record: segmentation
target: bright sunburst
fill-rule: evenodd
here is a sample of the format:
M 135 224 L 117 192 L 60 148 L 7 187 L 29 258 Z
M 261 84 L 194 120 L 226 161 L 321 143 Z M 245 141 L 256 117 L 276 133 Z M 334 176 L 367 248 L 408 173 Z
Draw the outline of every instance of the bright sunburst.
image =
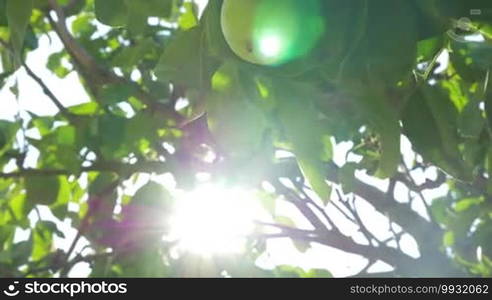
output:
M 265 57 L 270 58 L 274 58 L 280 55 L 282 48 L 282 43 L 281 38 L 277 35 L 275 35 L 271 34 L 273 35 L 268 35 L 260 39 L 260 51 Z
M 237 188 L 224 188 L 212 185 L 206 185 L 195 190 L 181 195 L 178 200 L 176 209 L 172 223 L 172 236 L 178 240 L 178 248 L 187 251 L 203 255 L 231 253 L 240 252 L 244 247 L 247 235 L 252 233 L 254 229 L 254 220 L 262 213 L 255 200 L 254 193 Z

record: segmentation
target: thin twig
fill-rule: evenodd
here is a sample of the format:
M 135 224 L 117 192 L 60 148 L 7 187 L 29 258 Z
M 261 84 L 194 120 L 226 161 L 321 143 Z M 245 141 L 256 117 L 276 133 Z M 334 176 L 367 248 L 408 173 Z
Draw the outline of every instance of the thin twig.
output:
M 71 114 L 64 106 L 61 102 L 54 94 L 50 89 L 43 81 L 43 80 L 36 75 L 29 67 L 24 61 L 22 65 L 26 71 L 29 76 L 42 88 L 44 94 L 50 98 L 51 100 L 61 113 L 63 115 L 68 119 L 72 121 L 74 121 L 74 115 Z
M 306 230 L 295 228 L 288 226 L 280 224 L 270 223 L 260 221 L 256 221 L 255 223 L 261 226 L 270 227 L 272 227 L 286 233 L 290 233 L 294 232 L 300 234 L 311 235 L 315 235 L 317 231 L 310 230 Z
M 351 211 L 351 212 L 354 217 L 356 221 L 356 223 L 359 227 L 360 232 L 364 235 L 370 244 L 372 244 L 372 241 L 376 241 L 377 244 L 373 246 L 377 246 L 382 243 L 365 225 L 362 220 L 359 214 L 355 205 L 356 196 L 355 198 L 355 195 L 352 199 L 352 203 L 343 204 Z
M 167 118 L 173 119 L 180 125 L 185 118 L 173 109 L 174 107 L 155 101 L 151 95 L 145 91 L 136 83 L 126 78 L 119 76 L 108 68 L 96 61 L 76 40 L 71 34 L 67 27 L 65 13 L 62 7 L 58 4 L 57 0 L 48 0 L 52 10 L 55 12 L 57 19 L 56 21 L 52 18 L 49 12 L 45 14 L 52 27 L 59 37 L 71 57 L 78 72 L 85 81 L 90 92 L 95 99 L 98 99 L 99 87 L 105 84 L 126 84 L 136 88 L 135 96 L 144 103 Z
M 397 245 L 397 249 L 401 251 L 402 251 L 401 244 L 400 242 L 401 238 L 403 232 L 397 233 L 395 227 L 394 229 L 394 224 L 390 219 L 389 221 L 389 229 L 391 233 L 392 233 L 394 237 L 394 241 L 395 241 Z
M 75 249 L 75 248 L 79 241 L 89 228 L 90 226 L 90 219 L 95 211 L 89 209 L 89 210 L 83 218 L 80 226 L 78 229 L 77 234 L 73 240 L 66 254 L 66 267 L 62 268 L 60 273 L 60 277 L 65 277 L 70 270 L 69 265 L 70 257 Z M 101 192 L 96 195 L 92 195 L 91 197 L 97 197 L 100 202 L 102 198 L 104 199 L 114 192 L 114 191 L 120 183 L 120 179 L 117 179 L 104 188 Z
M 409 189 L 414 191 L 416 192 L 430 189 L 434 189 L 438 188 L 443 185 L 446 181 L 446 175 L 438 170 L 438 176 L 436 180 L 432 180 L 426 179 L 426 180 L 423 184 L 419 185 L 418 185 L 412 180 L 408 180 L 407 176 L 406 175 L 401 173 L 397 173 L 393 178 L 398 181 L 406 185 Z M 410 170 L 406 167 L 405 165 L 406 170 Z
M 304 185 L 304 182 L 298 182 L 294 181 L 293 180 L 294 184 L 305 199 L 303 199 L 306 203 L 312 205 L 323 217 L 330 227 L 334 230 L 339 231 L 339 230 L 331 220 L 329 216 L 327 214 L 324 208 L 319 205 L 308 195 L 304 189 L 309 187 Z
M 435 223 L 436 223 L 436 221 L 432 213 L 429 205 L 426 201 L 426 198 L 425 198 L 421 189 L 415 191 L 419 196 L 425 208 L 430 220 Z M 408 168 L 404 163 L 403 166 L 408 177 L 412 183 L 416 186 L 418 185 L 412 176 Z
M 285 186 L 277 179 L 271 182 L 277 190 L 286 197 L 289 202 L 296 206 L 299 210 L 304 216 L 313 226 L 317 230 L 321 232 L 329 232 L 326 226 L 312 210 L 307 206 L 305 201 L 298 196 L 295 192 Z
M 356 221 L 354 217 L 348 214 L 337 204 L 333 201 L 331 203 L 343 216 L 349 220 L 354 223 L 356 223 Z M 345 201 L 344 201 L 340 191 L 338 190 L 340 189 L 335 189 L 336 192 L 338 197 L 339 202 L 343 204 L 345 208 Z
M 69 261 L 62 265 L 53 266 L 53 264 L 46 266 L 41 267 L 27 270 L 24 275 L 27 277 L 29 275 L 35 275 L 46 272 L 50 271 L 55 273 L 61 269 L 66 269 L 70 270 L 77 264 L 83 262 L 91 263 L 95 260 L 101 258 L 110 257 L 114 254 L 111 252 L 107 252 L 105 253 L 95 254 L 83 256 L 79 254 Z
M 82 167 L 76 172 L 71 170 L 59 169 L 23 169 L 18 171 L 6 173 L 0 173 L 0 178 L 8 179 L 9 178 L 15 178 L 35 176 L 54 176 L 73 175 L 78 173 L 82 173 L 96 171 L 104 171 L 120 173 L 123 172 L 130 174 L 138 172 L 155 173 L 161 174 L 170 171 L 171 166 L 168 162 L 152 161 L 143 161 L 135 164 L 128 164 L 115 162 L 101 163 L 97 163 L 89 167 Z

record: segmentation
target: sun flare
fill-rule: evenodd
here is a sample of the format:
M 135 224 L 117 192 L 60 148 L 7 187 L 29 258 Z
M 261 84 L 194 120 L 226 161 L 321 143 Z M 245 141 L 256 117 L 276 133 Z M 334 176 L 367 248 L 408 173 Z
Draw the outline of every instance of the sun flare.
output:
M 237 253 L 243 250 L 246 242 L 247 236 L 253 232 L 255 226 L 254 221 L 261 212 L 255 200 L 254 193 L 237 188 L 224 188 L 212 185 L 205 185 L 191 192 L 183 193 L 178 200 L 174 216 L 171 221 L 172 231 L 171 235 L 177 240 L 179 249 L 203 255 Z
M 281 38 L 277 35 L 270 35 L 263 37 L 260 41 L 260 51 L 265 57 L 270 58 L 274 58 L 278 56 L 281 52 L 282 48 L 282 43 Z

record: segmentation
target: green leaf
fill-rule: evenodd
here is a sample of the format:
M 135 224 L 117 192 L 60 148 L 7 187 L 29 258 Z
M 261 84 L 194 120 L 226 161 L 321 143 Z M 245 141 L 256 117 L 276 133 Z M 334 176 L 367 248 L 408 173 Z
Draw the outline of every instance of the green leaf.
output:
M 401 134 L 399 121 L 395 112 L 392 108 L 383 88 L 384 84 L 377 79 L 373 79 L 372 86 L 366 88 L 363 94 L 357 97 L 358 103 L 362 109 L 371 127 L 379 134 L 380 150 L 379 166 L 374 176 L 382 178 L 387 178 L 393 176 L 397 170 L 400 160 L 400 138 Z
M 489 128 L 492 128 L 492 75 L 489 69 L 489 73 L 488 80 L 486 88 L 485 93 L 484 107 L 487 120 L 487 121 Z
M 102 23 L 110 26 L 117 27 L 126 25 L 128 16 L 128 10 L 124 1 L 122 0 L 95 0 L 95 12 L 97 20 Z
M 388 82 L 397 82 L 410 75 L 415 61 L 417 46 L 417 25 L 415 15 L 410 2 L 406 0 L 380 0 L 378 1 L 370 1 L 369 14 L 369 21 L 367 25 L 368 34 L 367 37 L 369 46 L 368 61 L 369 76 L 380 76 L 383 81 Z
M 137 150 L 142 153 L 147 153 L 150 148 L 150 141 L 160 138 L 157 133 L 160 128 L 164 125 L 161 119 L 148 113 L 142 112 L 144 113 L 139 113 L 129 120 L 127 122 L 127 129 L 125 135 L 125 140 L 131 143 L 132 149 Z
M 448 203 L 449 199 L 447 198 L 437 198 L 432 201 L 430 208 L 431 213 L 433 217 L 439 224 L 448 225 L 450 221 L 450 214 L 451 214 L 448 207 Z
M 185 2 L 183 6 L 184 8 L 184 12 L 179 18 L 178 23 L 180 28 L 184 30 L 187 30 L 192 28 L 198 25 L 198 19 L 196 15 L 197 7 L 196 9 L 196 4 L 192 2 Z
M 338 177 L 339 181 L 342 185 L 343 191 L 346 193 L 350 193 L 354 191 L 354 185 L 356 180 L 355 176 L 355 172 L 357 169 L 357 164 L 355 163 L 346 163 L 345 165 L 341 167 L 338 173 Z
M 285 136 L 292 145 L 293 151 L 296 156 L 299 166 L 303 174 L 314 190 L 325 204 L 329 201 L 331 193 L 331 186 L 325 181 L 326 173 L 324 162 L 331 160 L 331 142 L 327 142 L 328 131 L 323 127 L 318 112 L 310 103 L 306 103 L 305 99 L 307 95 L 314 97 L 320 93 L 317 90 L 307 85 L 291 82 L 279 82 L 276 91 L 276 95 L 282 103 L 279 109 L 279 117 L 282 123 Z
M 466 44 L 470 50 L 471 64 L 474 67 L 481 70 L 486 71 L 492 68 L 492 46 L 490 43 L 482 42 L 470 42 Z
M 54 122 L 55 121 L 53 117 L 39 117 L 33 114 L 31 114 L 32 118 L 31 121 L 34 126 L 39 132 L 43 137 L 51 133 L 52 131 L 53 126 Z
M 55 142 L 59 145 L 70 146 L 74 145 L 76 142 L 76 128 L 73 126 L 63 126 L 58 128 L 57 128 L 55 132 L 56 138 Z
M 405 133 L 418 153 L 454 177 L 466 180 L 471 177 L 470 171 L 465 169 L 463 160 L 459 149 L 459 145 L 457 133 L 457 113 L 456 108 L 446 96 L 443 91 L 436 87 L 424 87 L 412 96 L 405 109 L 402 120 Z
M 21 227 L 25 228 L 29 226 L 29 221 L 27 217 L 33 207 L 33 203 L 28 202 L 25 195 L 23 194 L 18 194 L 14 196 L 9 200 L 9 207 L 11 210 L 15 219 Z
M 94 34 L 97 30 L 97 29 L 96 25 L 92 22 L 93 20 L 91 16 L 92 15 L 85 14 L 81 14 L 83 15 L 78 15 L 72 23 L 72 31 L 74 36 L 79 37 L 88 37 Z
M 475 206 L 479 205 L 484 202 L 484 199 L 481 197 L 477 197 L 475 198 L 468 198 L 462 199 L 455 203 L 454 206 L 454 210 L 459 213 L 462 212 L 466 211 L 472 207 Z
M 303 277 L 304 274 L 305 276 L 305 272 L 302 268 L 288 265 L 278 265 L 274 270 L 275 277 L 288 278 L 298 278 Z
M 469 101 L 463 109 L 459 116 L 458 123 L 460 134 L 465 137 L 478 139 L 485 125 L 485 120 L 483 116 L 482 110 L 480 109 L 481 101 L 477 98 L 473 99 L 471 95 L 468 97 Z
M 55 202 L 50 205 L 50 210 L 59 220 L 63 221 L 67 215 L 68 211 L 68 204 L 72 199 L 72 193 L 71 189 L 70 184 L 66 176 L 59 176 L 58 178 L 59 184 L 59 188 L 57 197 Z
M 0 252 L 0 264 L 11 264 L 12 262 L 11 256 L 11 252 L 9 251 L 4 251 Z
M 447 231 L 443 236 L 443 245 L 446 247 L 452 247 L 455 243 L 455 237 L 453 232 L 451 231 Z
M 170 17 L 172 10 L 173 0 L 148 0 L 144 1 L 124 0 L 124 2 L 127 8 L 127 16 L 126 25 L 130 32 L 134 35 L 138 35 L 143 34 L 148 26 L 147 22 L 148 18 L 153 16 L 157 17 L 166 18 Z
M 449 17 L 453 16 L 457 18 L 469 16 L 469 11 L 458 14 L 460 1 L 462 4 L 466 1 L 454 0 L 416 0 L 415 2 L 421 13 L 421 17 L 420 19 L 421 23 L 419 27 L 422 32 L 421 33 L 425 38 L 438 35 L 444 33 L 446 29 L 449 29 L 450 21 Z
M 256 193 L 258 197 L 261 202 L 262 206 L 269 214 L 274 215 L 277 205 L 277 199 L 275 194 L 271 194 L 266 192 L 267 191 L 260 191 Z
M 420 41 L 418 42 L 417 47 L 417 57 L 418 61 L 430 61 L 434 59 L 435 57 L 440 51 L 444 46 L 444 40 L 442 37 L 438 36 L 439 37 L 434 37 Z
M 39 204 L 48 205 L 57 202 L 60 185 L 60 179 L 56 176 L 30 176 L 25 178 L 26 198 L 28 203 L 33 204 Z
M 47 64 L 47 68 L 54 72 L 59 78 L 64 78 L 69 74 L 70 70 L 66 68 L 63 64 L 63 60 L 66 59 L 66 54 L 63 52 L 57 52 L 59 53 L 54 53 L 49 56 Z
M 20 124 L 16 122 L 17 123 L 6 121 L 0 120 L 0 156 L 2 156 L 11 146 L 15 138 L 15 136 L 20 127 Z
M 6 9 L 7 16 L 9 25 L 11 38 L 11 42 L 13 47 L 16 58 L 16 63 L 20 65 L 21 57 L 21 52 L 23 47 L 25 34 L 30 18 L 32 12 L 33 4 L 33 0 L 7 0 Z
M 99 145 L 104 156 L 109 158 L 114 157 L 122 157 L 127 155 L 127 151 L 125 143 L 125 135 L 127 123 L 125 118 L 120 117 L 112 115 L 102 115 L 98 120 L 98 127 L 97 136 L 99 139 Z
M 147 38 L 141 41 L 140 41 L 134 45 L 127 47 L 126 46 L 113 58 L 112 62 L 114 66 L 118 66 L 128 70 L 132 69 L 139 64 L 140 61 L 145 58 L 146 55 L 152 50 L 156 48 L 157 44 L 150 38 Z
M 396 173 L 400 160 L 400 131 L 398 121 L 393 120 L 389 120 L 386 127 L 380 127 L 378 128 L 380 136 L 381 150 L 380 162 L 378 170 L 375 175 L 381 178 L 387 178 L 392 176 Z
M 89 205 L 90 212 L 92 217 L 96 220 L 111 220 L 114 212 L 114 210 L 118 196 L 114 185 L 118 177 L 115 173 L 109 172 L 100 172 L 91 182 L 88 189 L 89 197 L 90 200 Z M 106 228 L 104 229 L 111 230 L 110 228 Z
M 97 195 L 104 194 L 111 185 L 114 184 L 118 177 L 115 173 L 111 172 L 100 172 L 97 176 L 91 183 L 89 186 L 88 191 L 90 195 Z
M 462 112 L 464 108 L 471 100 L 475 100 L 476 96 L 471 92 L 472 88 L 470 84 L 459 77 L 455 76 L 448 80 L 440 82 L 440 84 L 442 87 L 444 94 L 448 94 L 447 95 L 456 108 L 458 112 Z
M 325 173 L 326 171 L 321 161 L 304 157 L 303 154 L 296 154 L 299 166 L 303 174 L 311 185 L 313 189 L 325 204 L 329 201 L 332 190 L 331 186 L 327 183 L 325 177 L 326 177 Z
M 8 24 L 8 22 L 6 12 L 6 6 L 7 0 L 0 0 L 0 26 L 7 26 Z
M 22 265 L 28 262 L 28 260 L 31 255 L 33 247 L 33 239 L 32 234 L 27 241 L 22 241 L 17 243 L 12 246 L 11 253 L 12 258 L 14 266 L 15 265 Z
M 459 42 L 454 40 L 452 40 L 450 44 L 452 51 L 450 51 L 450 60 L 454 68 L 463 79 L 470 82 L 479 82 L 485 79 L 487 68 L 490 68 L 490 62 L 484 62 L 484 55 L 486 56 L 489 51 L 490 53 L 490 46 L 485 46 L 489 48 L 489 49 L 482 49 L 481 44 Z M 481 54 L 484 50 L 485 54 Z
M 145 31 L 148 25 L 147 22 L 149 16 L 147 15 L 145 11 L 141 10 L 141 6 L 142 2 L 140 1 L 128 0 L 124 0 L 126 5 L 128 9 L 128 16 L 126 26 L 131 34 L 135 36 L 138 35 L 142 35 Z
M 133 197 L 130 203 L 133 204 L 156 208 L 158 210 L 163 210 L 167 213 L 170 213 L 173 203 L 172 198 L 169 192 L 165 187 L 158 183 L 153 181 L 150 181 L 145 185 L 138 190 Z
M 325 1 L 326 9 L 326 28 L 343 28 L 343 30 L 329 30 L 326 38 L 321 41 L 322 43 L 323 54 L 330 53 L 330 55 L 322 55 L 323 59 L 326 60 L 323 70 L 328 78 L 334 79 L 343 78 L 347 76 L 351 77 L 353 69 L 352 62 L 360 47 L 366 35 L 367 24 L 367 20 L 369 12 L 369 0 L 354 0 L 350 1 Z M 360 64 L 359 60 L 355 65 Z
M 104 86 L 102 90 L 100 95 L 100 99 L 103 103 L 108 105 L 115 104 L 121 102 L 127 101 L 130 96 L 135 92 L 135 88 L 129 84 L 125 84 L 121 83 L 122 84 L 116 84 Z
M 99 104 L 96 102 L 87 102 L 89 103 L 85 103 L 69 107 L 68 106 L 68 111 L 76 115 L 88 116 L 93 115 L 97 113 L 99 109 Z
M 134 255 L 127 255 L 121 260 L 121 264 L 124 272 L 122 276 L 125 277 L 131 276 L 138 277 L 164 277 L 168 276 L 168 267 L 164 263 L 161 251 L 155 247 L 151 247 L 143 250 L 143 251 L 135 253 Z
M 350 81 L 354 78 L 360 78 L 364 80 L 375 78 L 389 86 L 393 86 L 399 82 L 409 77 L 415 62 L 418 36 L 415 12 L 410 1 L 402 0 L 379 0 L 377 1 L 367 1 L 367 16 L 364 17 L 365 23 L 363 27 L 364 31 L 360 40 L 353 39 L 354 45 L 350 46 L 355 50 L 348 52 L 349 56 L 345 58 L 342 64 L 343 78 Z
M 308 241 L 306 241 L 294 239 L 292 241 L 295 247 L 298 251 L 302 253 L 306 253 L 311 247 L 311 243 Z
M 5 243 L 12 240 L 14 238 L 16 227 L 15 225 L 3 224 L 0 227 L 0 245 L 4 245 L 4 243 Z M 2 253 L 1 250 L 0 253 Z
M 312 269 L 308 271 L 301 277 L 308 278 L 333 278 L 333 274 L 327 270 L 323 269 Z
M 258 151 L 263 139 L 263 135 L 267 125 L 267 122 L 264 114 L 254 101 L 248 97 L 244 91 L 244 85 L 249 83 L 241 81 L 238 67 L 233 63 L 230 62 L 223 65 L 214 75 L 212 79 L 212 87 L 214 91 L 207 96 L 206 103 L 207 121 L 212 134 L 216 137 L 219 144 L 224 151 L 230 156 L 246 158 L 251 156 Z
M 134 10 L 138 11 L 138 14 L 147 16 L 148 17 L 153 17 L 168 18 L 171 16 L 173 5 L 173 0 L 150 0 L 136 2 L 135 0 L 133 4 L 131 0 L 125 0 L 129 11 Z
M 447 97 L 441 91 L 436 88 L 432 88 L 428 87 L 423 89 L 423 95 L 436 123 L 439 132 L 443 142 L 444 152 L 453 158 L 459 159 L 460 155 L 458 151 L 458 140 L 456 132 L 457 124 L 456 125 L 457 117 L 457 113 Z
M 206 8 L 200 21 L 203 25 L 207 43 L 207 48 L 210 55 L 215 57 L 228 58 L 234 57 L 234 55 L 230 49 L 223 35 L 220 22 L 220 17 L 222 4 L 222 0 L 210 0 Z
M 201 90 L 208 85 L 214 68 L 211 64 L 216 65 L 209 59 L 205 59 L 206 52 L 203 46 L 203 33 L 201 27 L 196 27 L 186 31 L 177 33 L 166 47 L 154 71 L 156 76 L 163 81 L 170 81 L 177 84 L 185 85 L 192 88 L 196 88 Z
M 55 223 L 47 221 L 39 221 L 36 226 L 33 230 L 33 244 L 32 255 L 31 257 L 33 261 L 37 261 L 43 259 L 46 255 L 50 254 L 53 246 L 53 234 L 55 230 L 59 232 L 57 228 Z
M 296 223 L 291 218 L 284 216 L 275 216 L 274 221 L 275 219 L 275 223 L 280 225 L 289 227 L 294 228 L 296 227 Z

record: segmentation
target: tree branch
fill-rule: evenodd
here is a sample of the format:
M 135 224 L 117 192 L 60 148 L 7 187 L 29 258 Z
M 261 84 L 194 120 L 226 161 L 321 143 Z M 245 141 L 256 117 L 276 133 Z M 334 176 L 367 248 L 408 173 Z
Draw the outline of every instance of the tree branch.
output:
M 114 253 L 102 253 L 98 254 L 94 254 L 83 256 L 79 254 L 69 261 L 63 264 L 59 264 L 55 265 L 51 264 L 47 266 L 37 268 L 29 269 L 25 272 L 24 276 L 26 277 L 29 275 L 38 275 L 38 274 L 50 271 L 55 273 L 62 269 L 68 269 L 69 272 L 76 264 L 83 262 L 91 263 L 95 260 L 100 258 L 111 257 Z
M 104 163 L 94 164 L 93 166 L 80 168 L 78 173 L 82 173 L 96 171 L 104 171 L 129 174 L 138 172 L 155 173 L 161 174 L 166 172 L 170 172 L 171 165 L 167 162 L 149 161 L 144 161 L 134 164 L 128 164 L 115 162 L 113 163 Z M 71 170 L 57 169 L 24 169 L 18 171 L 6 173 L 0 173 L 0 178 L 6 179 L 11 178 L 17 178 L 35 176 L 55 176 L 72 175 L 77 174 Z
M 328 232 L 328 230 L 326 226 L 311 209 L 307 204 L 307 203 L 302 201 L 302 200 L 295 192 L 284 186 L 281 182 L 277 180 L 277 181 L 273 183 L 274 187 L 282 194 L 286 197 L 288 201 L 294 205 L 306 218 L 313 226 L 317 231 Z
M 408 233 L 414 237 L 417 241 L 421 255 L 417 260 L 401 252 L 397 249 L 381 244 L 377 247 L 362 245 L 356 243 L 349 237 L 324 229 L 318 230 L 323 236 L 313 241 L 345 251 L 384 261 L 397 268 L 399 273 L 412 274 L 418 274 L 418 267 L 422 270 L 421 274 L 431 274 L 440 268 L 440 274 L 459 275 L 464 273 L 450 266 L 444 271 L 443 266 L 449 265 L 449 258 L 439 250 L 442 237 L 442 230 L 439 225 L 428 221 L 412 209 L 407 204 L 399 203 L 390 195 L 355 178 L 354 183 L 354 194 L 367 201 L 378 211 L 389 218 L 393 222 L 399 225 Z M 274 166 L 268 178 L 271 183 L 278 177 L 286 177 L 285 172 L 289 172 L 287 177 L 291 176 L 294 169 L 299 173 L 298 168 L 294 168 L 295 160 L 289 160 Z M 307 210 L 297 202 L 297 207 L 312 224 L 318 229 L 323 226 L 315 214 Z M 326 164 L 327 168 L 326 176 L 330 182 L 338 182 L 338 173 L 339 169 L 334 163 Z M 282 187 L 274 185 L 279 192 L 283 193 Z
M 303 202 L 295 192 L 286 187 L 278 181 L 272 183 L 277 191 L 288 198 L 314 227 L 315 231 L 294 231 L 284 230 L 280 233 L 265 235 L 264 238 L 277 238 L 288 237 L 295 239 L 311 242 L 315 242 L 347 252 L 357 254 L 368 258 L 374 261 L 381 260 L 397 268 L 404 273 L 410 273 L 419 261 L 394 248 L 381 244 L 377 247 L 371 245 L 364 245 L 356 243 L 352 238 L 343 234 L 337 230 L 329 230 L 326 226 L 310 208 L 307 204 Z
M 101 84 L 119 81 L 119 78 L 113 73 L 105 69 L 99 64 L 95 60 L 85 49 L 78 44 L 69 31 L 66 24 L 66 17 L 63 8 L 58 4 L 57 0 L 47 0 L 56 15 L 57 19 L 55 22 L 48 13 L 47 17 L 53 28 L 57 34 L 59 36 L 67 51 L 79 67 L 84 75 L 91 75 L 83 77 L 88 78 L 92 81 Z
M 70 0 L 70 2 L 65 5 L 64 8 L 65 11 L 68 11 L 74 8 L 75 8 L 75 6 L 82 0 Z
M 46 96 L 48 96 L 58 109 L 63 116 L 64 116 L 71 121 L 75 120 L 74 119 L 74 115 L 71 114 L 64 106 L 61 102 L 43 81 L 43 80 L 36 75 L 28 66 L 24 61 L 22 65 L 26 71 L 29 76 L 42 88 L 43 92 Z
M 369 202 L 378 211 L 384 215 L 386 215 L 394 222 L 401 226 L 406 231 L 419 241 L 419 245 L 423 250 L 436 251 L 439 247 L 440 239 L 442 235 L 442 229 L 436 224 L 428 221 L 412 209 L 406 204 L 397 202 L 392 196 L 385 193 L 374 187 L 364 183 L 356 179 L 354 181 L 354 193 Z M 338 167 L 332 163 L 328 165 L 327 177 L 331 181 L 338 182 Z M 428 238 L 431 236 L 435 238 Z
M 289 236 L 290 236 L 294 235 L 298 237 L 305 236 L 307 237 L 316 235 L 316 231 L 310 230 L 306 230 L 295 228 L 288 226 L 280 224 L 268 223 L 259 221 L 255 222 L 255 223 L 261 226 L 270 227 L 272 227 L 279 230 L 283 233 Z
M 167 117 L 175 120 L 177 124 L 181 124 L 185 118 L 175 111 L 173 107 L 154 101 L 153 97 L 142 89 L 135 83 L 125 78 L 119 76 L 96 61 L 74 38 L 69 31 L 66 24 L 66 17 L 63 8 L 58 4 L 57 0 L 48 0 L 50 5 L 57 17 L 56 22 L 48 13 L 47 18 L 55 31 L 61 40 L 67 51 L 72 58 L 79 73 L 86 82 L 92 95 L 97 99 L 99 87 L 105 84 L 113 84 L 120 83 L 136 87 L 136 97 L 151 108 Z
M 71 268 L 70 261 L 70 257 L 75 249 L 75 248 L 81 237 L 85 234 L 89 227 L 90 223 L 90 218 L 94 215 L 94 210 L 89 209 L 85 216 L 83 218 L 80 226 L 77 231 L 77 233 L 70 246 L 66 254 L 66 266 L 61 269 L 60 273 L 60 277 L 66 277 Z M 120 183 L 119 179 L 113 182 L 107 186 L 99 193 L 95 195 L 91 195 L 92 198 L 103 199 L 110 195 L 117 188 Z M 91 199 L 87 200 L 90 204 Z
M 400 182 L 404 184 L 411 190 L 415 192 L 419 192 L 430 189 L 435 189 L 441 187 L 446 181 L 446 176 L 443 172 L 438 172 L 438 176 L 436 180 L 430 180 L 426 179 L 426 180 L 423 184 L 419 185 L 417 185 L 413 179 L 409 179 L 408 177 L 401 173 L 397 173 L 394 178 L 395 179 Z M 405 168 L 407 168 L 406 165 Z

